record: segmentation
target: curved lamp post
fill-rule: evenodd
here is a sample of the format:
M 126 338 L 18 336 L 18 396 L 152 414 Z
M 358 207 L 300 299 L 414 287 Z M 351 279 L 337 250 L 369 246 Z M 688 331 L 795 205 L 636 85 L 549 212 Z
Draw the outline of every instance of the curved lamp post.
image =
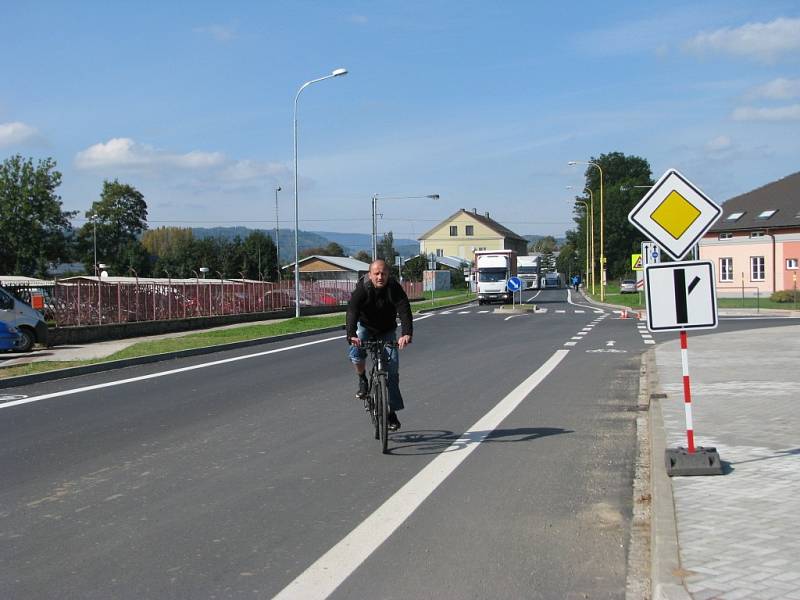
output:
M 603 171 L 598 163 L 589 161 L 569 161 L 568 164 L 572 166 L 579 164 L 591 165 L 597 168 L 600 174 L 600 271 L 601 275 L 600 286 L 600 296 L 601 302 L 604 301 L 605 280 L 604 276 L 605 272 L 604 236 L 604 218 L 603 195 Z
M 595 294 L 595 255 L 594 250 L 595 246 L 594 235 L 594 224 L 593 207 L 594 203 L 593 198 L 593 191 L 588 187 L 583 190 L 588 193 L 590 197 L 589 212 L 589 224 L 587 227 L 587 235 L 590 235 L 590 247 L 588 242 L 587 245 L 587 252 L 589 255 L 591 263 L 591 273 L 587 272 L 587 276 L 590 278 L 592 294 Z M 566 188 L 569 189 L 575 189 L 571 185 Z
M 575 199 L 574 202 L 581 204 L 585 207 L 585 221 L 587 222 L 585 226 L 586 230 L 585 234 L 586 236 L 585 246 L 586 250 L 585 254 L 586 272 L 587 278 L 589 275 L 589 232 L 588 221 L 590 217 L 589 205 L 588 201 Z M 592 292 L 594 294 L 594 288 Z
M 377 206 L 378 194 L 374 194 L 372 198 L 372 261 L 377 260 Z M 425 198 L 434 200 L 438 200 L 440 198 L 439 194 L 428 194 L 430 195 L 408 196 L 384 196 L 380 197 L 383 200 L 408 199 L 421 199 Z
M 299 88 L 294 100 L 294 117 L 293 121 L 294 143 L 294 193 L 295 215 L 295 262 L 294 266 L 295 278 L 295 317 L 299 319 L 300 313 L 299 270 L 299 252 L 298 248 L 299 230 L 298 189 L 298 157 L 297 126 L 297 112 L 298 100 L 301 93 L 305 88 L 312 84 L 332 78 L 345 75 L 349 72 L 343 68 L 338 68 L 329 75 L 312 80 L 305 83 Z

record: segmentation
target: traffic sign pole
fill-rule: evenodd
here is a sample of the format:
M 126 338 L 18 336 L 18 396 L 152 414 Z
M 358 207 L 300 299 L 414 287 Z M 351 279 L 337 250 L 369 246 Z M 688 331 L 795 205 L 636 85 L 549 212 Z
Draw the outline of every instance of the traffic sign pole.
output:
M 680 330 L 680 337 L 683 382 L 685 415 L 687 436 L 687 442 L 688 452 L 691 454 L 695 453 L 692 414 L 691 395 L 689 371 L 688 356 L 688 336 L 686 330 Z

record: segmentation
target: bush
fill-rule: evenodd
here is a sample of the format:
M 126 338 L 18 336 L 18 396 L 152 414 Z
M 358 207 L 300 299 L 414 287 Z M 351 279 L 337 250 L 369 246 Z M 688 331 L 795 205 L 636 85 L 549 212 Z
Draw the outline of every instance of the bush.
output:
M 791 290 L 782 290 L 773 293 L 770 297 L 770 300 L 775 302 L 782 303 L 786 303 L 795 302 L 795 292 Z M 800 299 L 800 294 L 798 294 L 798 298 Z

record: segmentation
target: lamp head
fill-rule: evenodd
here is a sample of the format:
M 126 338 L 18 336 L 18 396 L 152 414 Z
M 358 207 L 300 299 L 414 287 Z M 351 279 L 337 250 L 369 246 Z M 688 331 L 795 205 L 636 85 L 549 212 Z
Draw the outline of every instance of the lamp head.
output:
M 571 166 L 575 166 L 577 163 L 577 161 L 568 161 L 568 165 Z
M 348 73 L 347 69 L 343 68 L 337 68 L 339 69 L 335 69 L 332 73 L 332 76 L 336 77 L 345 75 Z
M 276 189 L 276 191 L 282 191 L 282 187 L 281 186 L 277 186 Z
M 438 200 L 440 197 L 440 195 L 438 194 L 430 194 L 432 195 L 427 195 L 426 197 L 434 200 Z

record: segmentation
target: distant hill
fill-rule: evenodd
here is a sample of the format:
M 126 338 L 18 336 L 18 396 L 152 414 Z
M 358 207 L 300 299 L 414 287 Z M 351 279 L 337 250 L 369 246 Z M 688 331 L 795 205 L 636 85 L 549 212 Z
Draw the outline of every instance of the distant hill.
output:
M 298 246 L 301 251 L 307 248 L 322 247 L 327 246 L 330 242 L 334 242 L 342 246 L 348 255 L 354 255 L 361 250 L 370 252 L 372 243 L 370 234 L 330 232 L 313 232 L 301 230 L 298 233 Z M 230 227 L 192 228 L 193 235 L 199 239 L 212 237 L 230 240 L 238 236 L 243 239 L 256 230 L 241 226 Z M 294 261 L 294 230 L 281 228 L 279 232 L 279 247 L 281 261 L 285 263 Z M 411 256 L 419 253 L 419 244 L 416 240 L 402 239 L 395 239 L 395 249 L 403 256 Z M 274 229 L 259 229 L 266 235 L 275 240 L 275 233 Z

